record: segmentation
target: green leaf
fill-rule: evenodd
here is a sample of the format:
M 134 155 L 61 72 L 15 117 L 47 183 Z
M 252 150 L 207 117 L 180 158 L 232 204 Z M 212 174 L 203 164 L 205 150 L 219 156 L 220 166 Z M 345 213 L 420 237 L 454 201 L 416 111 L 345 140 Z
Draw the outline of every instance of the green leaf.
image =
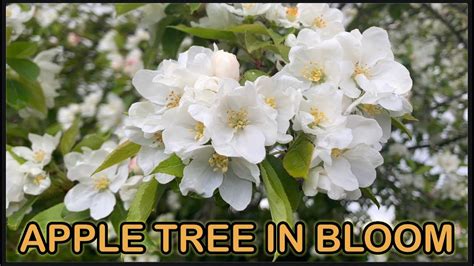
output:
M 363 196 L 366 198 L 368 198 L 379 208 L 380 208 L 380 204 L 370 189 L 371 188 L 360 188 L 361 191 Z
M 392 117 L 391 119 L 392 125 L 399 129 L 403 132 L 407 134 L 410 140 L 411 140 L 413 136 L 411 132 L 398 118 Z
M 261 49 L 273 45 L 268 41 L 263 41 L 257 38 L 255 34 L 248 32 L 246 32 L 245 35 L 245 45 L 248 52 L 251 53 L 259 49 Z
M 266 75 L 266 73 L 260 70 L 254 69 L 249 69 L 251 70 L 247 70 L 243 75 L 243 80 L 246 81 L 252 81 L 252 82 L 256 80 L 257 78 L 261 76 Z
M 123 3 L 119 4 L 115 4 L 116 16 L 119 16 L 145 5 L 145 3 Z
M 62 214 L 63 209 L 65 208 L 64 203 L 60 203 L 35 215 L 30 221 L 33 221 L 37 222 L 40 228 L 43 233 L 43 235 L 46 235 L 47 225 L 48 223 L 53 221 L 55 222 L 59 222 L 64 221 Z
M 80 119 L 76 118 L 73 123 L 64 133 L 61 139 L 59 144 L 59 148 L 60 152 L 64 155 L 71 151 L 72 148 L 76 142 L 76 139 L 79 134 L 79 127 Z
M 7 218 L 7 225 L 10 230 L 14 231 L 18 230 L 19 227 L 25 216 L 34 203 L 37 201 L 38 197 L 33 197 L 29 199 L 28 199 L 26 203 L 18 210 Z
M 192 14 L 198 10 L 200 8 L 202 4 L 200 3 L 189 3 L 190 13 Z
M 254 23 L 252 24 L 243 24 L 235 26 L 226 29 L 224 30 L 229 31 L 235 33 L 251 33 L 267 35 L 268 33 L 267 28 L 263 25 L 259 23 Z
M 414 173 L 416 175 L 421 175 L 431 170 L 432 168 L 432 166 L 426 165 L 422 165 L 424 166 L 420 166 Z
M 184 168 L 185 166 L 182 161 L 177 155 L 173 154 L 167 159 L 161 162 L 152 172 L 153 173 L 163 173 L 171 175 L 178 177 L 182 177 L 183 175 Z
M 260 165 L 260 169 L 263 182 L 269 203 L 270 210 L 273 222 L 278 223 L 284 221 L 292 226 L 294 225 L 293 218 L 293 213 L 291 204 L 285 191 L 283 183 L 276 173 L 269 161 L 266 158 Z M 273 262 L 275 261 L 279 255 L 278 251 L 274 256 Z
M 296 179 L 295 179 L 288 174 L 284 168 L 281 161 L 273 156 L 268 156 L 266 158 L 273 168 L 275 172 L 280 180 L 282 184 L 288 199 L 291 205 L 293 212 L 297 212 L 296 211 L 301 201 L 302 197 L 302 191 L 299 184 Z
M 217 40 L 235 41 L 236 39 L 235 35 L 231 32 L 223 30 L 195 27 L 190 27 L 182 25 L 177 25 L 179 26 L 168 26 L 170 27 L 189 34 L 195 36 L 199 37 L 204 39 Z
M 93 174 L 97 173 L 112 166 L 121 162 L 137 154 L 139 151 L 141 147 L 139 144 L 134 143 L 130 141 L 125 141 L 125 142 L 121 144 L 105 158 L 104 162 L 97 168 Z
M 32 81 L 36 80 L 40 72 L 39 68 L 35 63 L 28 59 L 20 58 L 7 58 L 7 64 L 21 76 L 31 81 Z
M 191 14 L 191 9 L 189 5 L 180 3 L 171 3 L 167 5 L 164 11 L 166 15 L 181 16 L 186 16 L 190 14 Z
M 90 211 L 88 210 L 83 211 L 79 212 L 72 212 L 68 210 L 66 209 L 68 208 L 63 208 L 62 213 L 61 211 L 61 216 L 65 222 L 72 223 L 78 221 L 84 221 L 89 219 L 90 217 Z
M 301 132 L 297 137 L 293 144 L 289 147 L 288 151 L 283 159 L 283 165 L 287 172 L 292 176 L 296 178 L 303 178 L 305 179 L 308 175 L 311 162 L 312 156 L 314 149 L 314 145 L 306 135 Z
M 82 152 L 82 147 L 87 147 L 93 150 L 96 150 L 100 148 L 103 143 L 107 140 L 107 136 L 103 134 L 99 133 L 92 133 L 94 134 L 89 134 L 85 136 L 84 137 L 81 141 L 74 146 L 73 151 L 78 152 Z
M 116 205 L 115 206 L 113 211 L 109 217 L 112 224 L 114 228 L 115 232 L 120 232 L 120 227 L 121 223 L 125 221 L 127 217 L 127 211 L 125 210 L 121 201 L 118 201 Z
M 7 150 L 13 158 L 14 159 L 20 164 L 22 164 L 26 162 L 27 160 L 21 157 L 14 152 L 13 151 L 11 146 L 7 145 Z
M 19 41 L 18 42 L 14 42 L 8 45 L 7 47 L 6 56 L 9 58 L 27 58 L 35 54 L 37 50 L 37 46 L 36 43 L 31 42 Z
M 401 117 L 404 121 L 413 121 L 415 122 L 420 121 L 418 119 L 411 114 L 409 113 L 405 114 Z
M 161 41 L 163 52 L 166 58 L 176 58 L 177 53 L 180 46 L 182 42 L 186 35 L 184 32 L 170 28 L 166 28 L 164 34 L 167 38 L 162 38 L 162 43 Z
M 146 222 L 153 209 L 164 192 L 165 186 L 158 183 L 153 177 L 149 182 L 145 182 L 140 185 L 134 199 L 131 204 L 127 217 L 127 222 Z
M 17 79 L 7 79 L 6 86 L 7 84 L 7 102 L 9 105 L 17 110 L 27 107 L 30 107 L 42 113 L 43 114 L 47 114 L 47 109 L 43 92 L 38 82 L 34 81 L 30 81 L 20 77 Z

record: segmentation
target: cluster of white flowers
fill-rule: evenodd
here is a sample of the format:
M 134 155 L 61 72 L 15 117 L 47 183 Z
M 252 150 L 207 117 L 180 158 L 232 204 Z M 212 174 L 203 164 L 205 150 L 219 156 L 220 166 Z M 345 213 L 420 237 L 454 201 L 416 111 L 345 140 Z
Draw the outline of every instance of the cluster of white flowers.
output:
M 433 170 L 435 172 L 441 172 L 440 177 L 436 184 L 435 191 L 439 194 L 441 198 L 446 199 L 450 199 L 458 201 L 463 198 L 467 197 L 468 193 L 467 184 L 467 178 L 466 173 L 461 173 L 459 165 L 460 167 L 461 162 L 457 155 L 453 154 L 449 151 L 444 151 L 435 156 L 435 160 L 437 165 Z
M 142 52 L 138 46 L 140 42 L 149 40 L 150 37 L 148 32 L 143 29 L 139 28 L 133 35 L 128 37 L 124 48 L 128 50 L 128 53 L 125 57 L 120 53 L 118 48 L 116 42 L 117 31 L 114 30 L 108 31 L 100 41 L 98 47 L 98 51 L 103 52 L 107 52 L 107 58 L 110 62 L 111 68 L 117 71 L 122 71 L 126 74 L 130 76 L 134 75 L 136 71 L 143 68 Z
M 303 189 L 306 195 L 313 196 L 319 191 L 326 193 L 333 199 L 358 198 L 361 194 L 359 188 L 371 186 L 376 177 L 375 168 L 384 163 L 379 151 L 390 135 L 390 117 L 411 112 L 412 108 L 406 97 L 413 85 L 408 70 L 394 59 L 387 32 L 380 28 L 372 27 L 362 33 L 357 30 L 344 32 L 341 12 L 324 4 L 300 4 L 294 7 L 296 20 L 304 27 L 297 36 L 290 35 L 286 43 L 291 46 L 288 63 L 273 77 L 262 76 L 253 82 L 248 81 L 243 85 L 239 84 L 239 63 L 234 55 L 221 50 L 214 46 L 214 50 L 195 46 L 180 54 L 177 60 L 164 60 L 156 70 L 140 70 L 133 77 L 133 86 L 147 101 L 135 103 L 130 107 L 125 132 L 128 138 L 141 145 L 138 163 L 147 176 L 163 160 L 174 153 L 187 163 L 179 186 L 183 195 L 193 192 L 205 197 L 212 197 L 216 188 L 224 200 L 237 210 L 243 210 L 250 202 L 252 195 L 252 183 L 260 184 L 258 164 L 266 157 L 267 150 L 277 144 L 288 144 L 296 133 L 290 133 L 290 124 L 293 131 L 306 133 L 316 147 L 309 177 L 304 181 Z M 276 6 L 272 4 L 240 4 L 233 6 L 226 6 L 231 12 L 240 16 L 261 15 Z M 160 174 L 155 176 L 160 183 L 166 183 L 172 180 L 172 176 Z
M 58 145 L 61 134 L 60 132 L 54 136 L 46 134 L 42 136 L 30 133 L 28 137 L 31 143 L 31 147 L 17 146 L 6 152 L 6 180 L 6 202 L 7 216 L 18 210 L 25 204 L 27 199 L 24 195 L 39 195 L 52 185 L 49 177 L 49 173 L 44 170 L 44 167 L 50 163 L 52 158 L 52 153 Z
M 5 12 L 6 22 L 6 27 L 11 27 L 12 30 L 10 38 L 12 40 L 16 39 L 21 35 L 25 28 L 24 24 L 32 18 L 35 12 L 35 6 L 32 7 L 27 11 L 22 10 L 21 6 L 17 4 L 9 4 L 6 8 Z

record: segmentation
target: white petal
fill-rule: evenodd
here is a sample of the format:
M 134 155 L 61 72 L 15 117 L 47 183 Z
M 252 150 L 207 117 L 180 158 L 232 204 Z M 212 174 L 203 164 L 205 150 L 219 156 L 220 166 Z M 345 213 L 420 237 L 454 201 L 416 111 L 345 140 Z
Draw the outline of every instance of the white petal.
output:
M 106 190 L 98 193 L 93 197 L 92 202 L 90 209 L 90 213 L 91 217 L 95 220 L 98 220 L 107 217 L 113 211 L 116 201 L 116 199 L 113 193 L 108 190 Z
M 137 162 L 138 166 L 142 169 L 145 175 L 147 175 L 151 173 L 161 162 L 169 157 L 169 155 L 165 154 L 163 150 L 159 148 L 153 148 L 145 146 L 142 146 L 138 154 L 137 155 Z
M 233 144 L 233 148 L 243 157 L 248 161 L 255 164 L 260 162 L 264 159 L 265 155 L 265 148 L 264 144 L 265 142 L 265 138 L 259 130 L 252 126 L 246 126 L 242 131 L 234 135 L 235 141 Z
M 222 198 L 225 201 L 235 209 L 239 211 L 243 210 L 247 207 L 251 200 L 252 196 L 252 182 L 240 178 L 235 175 L 232 171 L 228 171 L 225 175 L 222 183 L 219 188 L 219 191 Z
M 259 178 L 260 172 L 258 166 L 254 164 L 252 164 L 243 159 L 239 158 L 232 158 L 230 162 L 230 167 L 235 174 L 239 177 L 250 181 L 256 183 L 257 187 L 260 183 L 260 179 Z
M 331 181 L 335 184 L 347 190 L 353 190 L 358 189 L 358 182 L 356 177 L 351 171 L 351 164 L 343 157 L 332 160 L 332 166 L 328 166 L 326 163 L 324 166 Z
M 157 173 L 159 174 L 155 174 L 155 179 L 161 184 L 166 184 L 175 179 L 175 176 L 167 174 L 161 173 Z
M 64 199 L 65 207 L 70 211 L 76 212 L 83 211 L 90 208 L 91 204 L 92 204 L 92 200 L 97 191 L 93 189 L 93 187 L 81 184 L 78 184 L 68 191 Z
M 67 177 L 71 180 L 73 181 L 78 180 L 88 179 L 97 168 L 97 166 L 96 165 L 86 164 L 80 164 L 70 169 L 67 173 Z
M 185 167 L 182 180 L 179 186 L 182 194 L 186 195 L 190 192 L 194 192 L 206 198 L 212 197 L 214 190 L 221 185 L 223 176 L 220 171 L 213 171 L 208 162 L 204 161 L 193 160 L 189 165 Z

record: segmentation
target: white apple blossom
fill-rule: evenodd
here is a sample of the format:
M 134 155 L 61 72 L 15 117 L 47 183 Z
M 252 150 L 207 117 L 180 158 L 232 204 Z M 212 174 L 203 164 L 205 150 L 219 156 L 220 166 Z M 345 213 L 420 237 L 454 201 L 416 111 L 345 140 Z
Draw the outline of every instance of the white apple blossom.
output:
M 356 87 L 356 83 L 365 93 L 362 97 L 361 103 L 374 104 L 379 104 L 386 109 L 398 113 L 402 113 L 411 112 L 412 108 L 405 96 L 411 89 L 412 85 L 412 81 L 408 70 L 401 64 L 395 61 L 391 49 L 391 45 L 386 31 L 377 27 L 371 27 L 361 34 L 358 30 L 354 30 L 349 33 L 345 32 L 338 34 L 336 38 L 343 48 L 345 61 L 344 68 L 345 75 L 340 85 L 347 96 L 354 98 L 360 96 L 360 90 Z
M 139 70 L 143 68 L 142 53 L 141 49 L 135 48 L 128 53 L 123 63 L 123 69 L 124 73 L 130 76 L 132 76 Z
M 93 173 L 100 165 L 111 151 L 115 148 L 116 144 L 110 141 L 103 144 L 101 148 L 97 150 L 84 149 L 83 153 L 73 152 L 66 154 L 64 158 L 67 169 L 67 176 L 70 180 L 79 182 L 73 188 L 68 191 L 64 199 L 65 206 L 69 211 L 78 212 L 90 209 L 90 214 L 93 219 L 98 220 L 106 217 L 112 212 L 116 202 L 115 194 L 127 180 L 128 174 L 128 159 L 118 165 L 114 165 L 106 169 L 94 174 Z
M 312 86 L 319 86 L 329 84 L 335 87 L 338 87 L 343 72 L 341 68 L 342 56 L 342 48 L 336 40 L 332 39 L 315 44 L 310 47 L 300 46 L 295 46 L 290 49 L 289 56 L 289 64 L 283 68 L 282 72 L 286 72 L 291 75 L 305 82 L 306 86 L 302 89 Z
M 214 107 L 208 108 L 204 106 L 196 105 L 192 105 L 188 108 L 192 116 L 203 124 L 209 131 L 212 141 L 213 146 L 219 154 L 230 157 L 242 157 L 252 163 L 259 163 L 265 158 L 265 146 L 273 145 L 276 141 L 277 137 L 277 124 L 276 119 L 277 111 L 266 108 L 265 104 L 258 96 L 255 86 L 252 82 L 246 82 L 245 86 L 238 87 L 232 90 L 222 91 Z
M 12 151 L 19 156 L 32 163 L 40 166 L 40 168 L 46 165 L 51 161 L 51 157 L 52 153 L 56 148 L 59 142 L 61 136 L 61 132 L 59 132 L 54 136 L 47 134 L 45 134 L 42 136 L 35 134 L 29 133 L 28 138 L 31 143 L 31 148 L 23 146 L 12 147 Z
M 97 113 L 97 118 L 100 130 L 104 132 L 109 130 L 120 123 L 124 115 L 125 107 L 123 102 L 120 97 L 113 93 L 109 93 L 106 98 L 107 98 L 107 103 L 99 105 Z
M 40 72 L 38 78 L 40 84 L 44 94 L 48 108 L 52 108 L 54 105 L 54 98 L 58 96 L 57 89 L 59 89 L 61 86 L 60 82 L 57 76 L 62 69 L 62 65 L 54 62 L 55 57 L 61 56 L 63 52 L 63 47 L 57 47 L 40 52 L 37 54 L 33 60 L 36 65 L 40 68 Z
M 206 6 L 206 11 L 207 17 L 200 18 L 198 23 L 191 21 L 191 25 L 194 27 L 212 28 L 216 29 L 227 28 L 238 24 L 240 20 L 239 18 L 229 11 L 225 4 L 221 3 L 208 3 Z
M 274 3 L 271 7 L 266 13 L 265 16 L 268 20 L 275 22 L 276 24 L 285 28 L 300 28 L 299 15 L 300 17 L 300 10 L 295 6 L 288 6 L 278 3 Z
M 298 3 L 297 7 L 299 14 L 299 20 L 303 26 L 311 28 L 319 32 L 324 39 L 328 39 L 334 37 L 338 33 L 344 31 L 343 16 L 342 12 L 336 8 L 330 8 L 328 4 L 324 3 Z
M 456 171 L 459 167 L 460 162 L 459 157 L 447 150 L 442 153 L 438 154 L 436 157 L 436 161 L 441 168 L 447 173 L 451 173 Z
M 344 147 L 338 147 L 322 145 L 323 143 L 318 143 L 315 149 L 313 165 L 318 165 L 321 161 L 329 179 L 333 184 L 347 191 L 354 191 L 362 187 L 368 187 L 373 183 L 376 177 L 376 173 L 375 168 L 379 166 L 383 163 L 383 158 L 375 147 L 380 146 L 379 141 L 382 137 L 382 130 L 375 120 L 355 115 L 349 115 L 343 127 L 351 129 L 351 135 L 350 142 Z
M 20 6 L 21 5 L 15 4 L 10 4 L 6 6 L 5 13 L 6 23 L 6 27 L 11 27 L 12 31 L 10 39 L 13 40 L 17 39 L 19 35 L 23 32 L 25 28 L 24 23 L 30 20 L 33 16 L 35 12 L 35 7 L 33 6 L 27 11 L 23 11 Z
M 354 200 L 358 199 L 361 195 L 360 189 L 356 189 L 352 191 L 347 191 L 332 182 L 324 168 L 320 166 L 311 169 L 307 178 L 304 182 L 302 187 L 303 191 L 306 196 L 315 196 L 319 192 L 327 194 L 330 199 L 337 200 L 345 199 L 348 200 Z
M 264 3 L 238 3 L 234 4 L 230 4 L 232 5 L 227 4 L 225 5 L 229 12 L 233 13 L 237 15 L 246 17 L 247 16 L 256 16 L 265 14 L 270 8 L 271 8 L 272 4 Z
M 276 118 L 278 129 L 278 134 L 277 141 L 280 143 L 287 143 L 292 140 L 292 136 L 287 133 L 290 123 L 290 119 L 293 118 L 296 113 L 300 103 L 302 96 L 298 89 L 301 85 L 300 81 L 289 76 L 281 75 L 271 77 L 263 76 L 259 77 L 255 82 L 256 89 L 259 96 L 266 105 L 267 108 L 276 110 L 277 114 Z
M 5 181 L 6 203 L 6 207 L 7 213 L 11 214 L 18 209 L 24 202 L 25 198 L 23 189 L 26 177 L 22 171 L 20 163 L 16 161 L 7 150 L 5 159 L 6 165 L 6 170 L 5 175 L 6 179 Z
M 21 165 L 22 172 L 24 172 L 25 176 L 25 182 L 23 186 L 23 190 L 25 194 L 34 195 L 38 195 L 45 191 L 51 185 L 51 181 L 48 173 L 41 169 L 42 168 L 38 165 L 30 162 L 26 162 Z
M 100 52 L 114 52 L 118 50 L 117 46 L 115 42 L 115 36 L 117 35 L 117 31 L 113 30 L 110 30 L 105 34 L 99 42 L 97 49 Z
M 46 6 L 42 6 L 42 8 L 37 9 L 35 13 L 35 18 L 39 25 L 40 24 L 43 28 L 47 27 L 55 21 L 58 17 L 58 10 L 56 10 L 55 5 L 44 5 Z
M 214 191 L 218 188 L 221 196 L 230 206 L 239 211 L 245 209 L 250 202 L 252 197 L 252 182 L 258 186 L 260 182 L 259 176 L 260 172 L 257 166 L 241 158 L 235 157 L 227 157 L 217 153 L 212 147 L 207 146 L 202 148 L 195 150 L 191 156 L 192 160 L 185 168 L 183 178 L 179 186 L 182 194 L 186 196 L 190 192 L 196 193 L 206 198 L 213 196 Z

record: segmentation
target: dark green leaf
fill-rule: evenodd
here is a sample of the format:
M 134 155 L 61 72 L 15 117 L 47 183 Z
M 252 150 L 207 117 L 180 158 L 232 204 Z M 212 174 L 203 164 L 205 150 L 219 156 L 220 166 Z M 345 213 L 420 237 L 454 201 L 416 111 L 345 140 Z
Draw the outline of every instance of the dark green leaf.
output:
M 281 160 L 278 159 L 272 156 L 268 156 L 266 158 L 273 168 L 275 172 L 280 180 L 282 184 L 288 199 L 291 205 L 293 212 L 296 212 L 303 195 L 302 196 L 302 191 L 298 182 L 292 177 L 287 173 L 282 164 Z
M 170 27 L 189 34 L 195 36 L 205 39 L 218 40 L 235 41 L 236 39 L 235 35 L 231 32 L 222 30 L 205 28 L 195 27 L 190 27 L 182 25 L 177 25 L 179 26 L 170 26 Z
M 189 3 L 190 13 L 192 14 L 200 8 L 202 4 L 200 3 Z
M 166 30 L 165 28 L 164 36 L 166 36 L 166 38 L 162 38 L 162 47 L 164 55 L 167 58 L 176 58 L 176 55 L 181 44 L 181 43 L 186 35 L 185 33 L 171 28 L 167 28 Z
M 392 125 L 393 125 L 400 130 L 408 135 L 409 139 L 413 139 L 411 138 L 413 137 L 411 131 L 407 128 L 406 127 L 398 118 L 392 117 L 391 119 Z
M 94 174 L 99 172 L 123 161 L 137 154 L 139 151 L 141 147 L 139 144 L 134 143 L 130 141 L 125 141 L 125 142 L 121 144 L 105 158 L 104 162 L 95 170 Z
M 72 148 L 76 142 L 76 139 L 79 134 L 79 127 L 80 119 L 76 118 L 73 123 L 64 133 L 59 144 L 59 148 L 60 152 L 64 155 L 71 151 Z
M 19 227 L 25 216 L 29 210 L 39 197 L 33 197 L 29 199 L 28 199 L 26 203 L 18 210 L 14 213 L 8 217 L 7 223 L 8 227 L 10 230 L 14 231 L 18 230 Z
M 287 172 L 292 176 L 296 178 L 307 178 L 308 174 L 314 149 L 314 145 L 306 135 L 301 132 L 297 137 L 293 144 L 289 147 L 288 151 L 283 159 L 283 165 Z
M 32 81 L 36 80 L 40 72 L 39 68 L 35 63 L 28 59 L 20 58 L 7 58 L 7 64 L 21 76 L 31 81 Z
M 37 50 L 37 46 L 36 43 L 31 42 L 19 41 L 18 42 L 14 42 L 8 45 L 6 54 L 8 58 L 27 58 L 35 54 Z
M 379 208 L 380 208 L 380 204 L 370 189 L 371 188 L 360 188 L 361 191 L 363 196 L 366 198 L 368 198 Z

